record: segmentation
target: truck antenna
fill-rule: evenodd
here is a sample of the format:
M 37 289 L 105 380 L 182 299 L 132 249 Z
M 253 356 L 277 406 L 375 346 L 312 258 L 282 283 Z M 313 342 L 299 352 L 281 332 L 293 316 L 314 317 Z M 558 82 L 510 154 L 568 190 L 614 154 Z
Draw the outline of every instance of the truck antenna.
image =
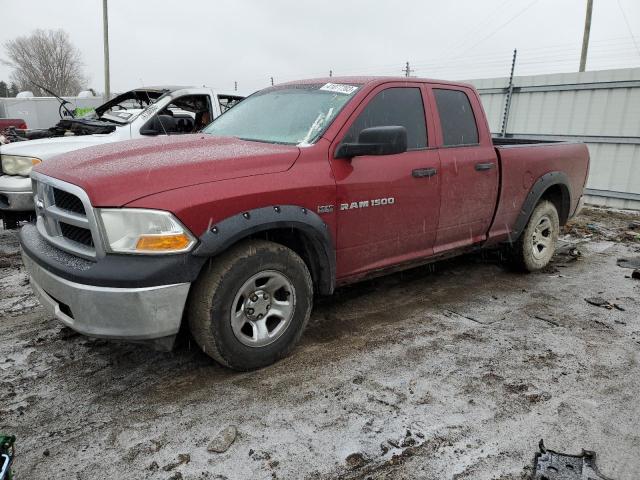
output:
M 159 112 L 154 115 L 157 117 L 158 122 L 162 128 L 164 134 L 168 136 L 168 134 L 159 114 L 161 112 Z M 145 89 L 145 94 L 147 98 L 148 104 L 147 108 L 152 105 L 151 97 L 150 99 L 149 92 Z M 160 97 L 156 100 L 156 101 L 160 99 Z M 161 97 L 163 96 L 165 95 L 161 95 Z

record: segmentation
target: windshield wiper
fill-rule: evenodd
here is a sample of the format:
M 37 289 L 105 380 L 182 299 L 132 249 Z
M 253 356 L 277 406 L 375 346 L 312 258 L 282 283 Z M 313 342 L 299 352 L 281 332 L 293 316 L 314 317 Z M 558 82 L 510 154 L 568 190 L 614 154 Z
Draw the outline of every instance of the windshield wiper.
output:
M 68 101 L 63 99 L 48 89 L 34 82 L 32 82 L 35 86 L 48 93 L 56 98 L 60 101 L 60 109 L 64 108 L 64 109 L 72 118 L 76 118 L 73 112 L 66 107 L 66 104 L 70 104 L 72 103 Z M 59 112 L 61 118 L 62 118 L 61 109 Z
M 238 137 L 237 136 L 233 138 L 235 138 L 239 139 L 239 140 L 270 144 L 287 145 L 296 145 L 296 143 L 292 142 L 287 142 L 271 140 L 268 140 L 252 138 Z

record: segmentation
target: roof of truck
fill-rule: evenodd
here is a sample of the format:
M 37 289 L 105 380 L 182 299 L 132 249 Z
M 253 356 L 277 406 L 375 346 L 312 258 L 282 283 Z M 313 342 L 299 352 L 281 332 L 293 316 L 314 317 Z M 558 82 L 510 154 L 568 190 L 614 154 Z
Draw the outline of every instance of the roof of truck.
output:
M 130 90 L 133 91 L 142 91 L 165 92 L 174 92 L 180 90 L 187 89 L 206 88 L 210 88 L 206 86 L 199 86 L 201 87 L 190 85 L 192 86 L 184 85 L 157 85 L 153 86 L 140 87 Z M 222 92 L 218 92 L 219 95 L 223 95 L 228 97 L 232 97 L 245 98 L 245 95 L 241 95 L 237 92 L 231 93 Z
M 159 86 L 151 86 L 139 87 L 132 90 L 139 91 L 172 91 L 189 88 L 195 88 L 197 87 L 188 86 L 166 85 Z
M 470 84 L 462 82 L 456 82 L 434 79 L 412 77 L 400 76 L 333 76 L 331 77 L 324 77 L 300 80 L 283 83 L 279 85 L 309 84 L 332 83 L 372 84 L 381 84 L 391 82 L 416 82 L 433 83 L 457 86 L 463 86 L 473 88 Z

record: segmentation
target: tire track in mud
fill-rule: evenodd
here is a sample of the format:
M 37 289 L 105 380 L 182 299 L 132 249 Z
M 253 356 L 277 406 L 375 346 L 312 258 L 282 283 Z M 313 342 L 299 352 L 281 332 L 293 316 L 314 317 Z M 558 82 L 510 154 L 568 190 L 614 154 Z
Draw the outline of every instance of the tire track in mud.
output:
M 185 478 L 340 478 L 365 479 L 400 478 L 517 479 L 526 471 L 540 437 L 559 450 L 576 451 L 583 447 L 597 450 L 601 469 L 618 480 L 634 479 L 627 472 L 640 469 L 636 456 L 640 441 L 633 419 L 640 416 L 633 392 L 640 394 L 640 307 L 637 288 L 614 263 L 616 257 L 633 251 L 620 244 L 603 253 L 586 252 L 580 260 L 558 259 L 554 271 L 519 276 L 506 270 L 490 255 L 483 258 L 467 257 L 340 289 L 335 297 L 320 300 L 302 342 L 292 355 L 270 368 L 239 374 L 218 367 L 185 339 L 171 354 L 155 353 L 139 346 L 87 339 L 61 327 L 39 308 L 2 319 L 10 334 L 0 340 L 0 377 L 11 409 L 0 413 L 0 429 L 19 434 L 17 467 L 24 478 L 47 478 L 66 468 L 79 478 L 116 477 L 164 479 L 178 471 Z M 226 453 L 213 455 L 205 449 L 213 435 L 228 425 L 238 426 L 238 437 Z M 582 298 L 596 294 L 612 299 L 619 297 L 627 312 L 611 311 L 589 305 Z M 176 455 L 189 455 L 189 463 L 179 463 Z M 536 319 L 537 314 L 559 325 Z

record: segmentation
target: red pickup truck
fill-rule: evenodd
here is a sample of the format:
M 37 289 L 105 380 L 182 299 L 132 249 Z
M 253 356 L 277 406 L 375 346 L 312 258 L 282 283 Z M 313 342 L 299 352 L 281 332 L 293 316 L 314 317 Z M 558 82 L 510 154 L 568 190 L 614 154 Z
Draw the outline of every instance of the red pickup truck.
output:
M 154 342 L 158 347 L 171 347 L 184 318 L 201 349 L 222 364 L 241 371 L 266 366 L 287 354 L 299 339 L 310 316 L 314 294 L 330 295 L 338 285 L 489 246 L 506 245 L 515 264 L 528 272 L 543 268 L 552 257 L 560 226 L 579 210 L 589 165 L 588 149 L 582 144 L 493 140 L 477 92 L 469 85 L 431 80 L 399 78 L 331 78 L 292 82 L 259 91 L 214 121 L 200 134 L 130 141 L 75 151 L 36 166 L 32 174 L 38 224 L 22 227 L 23 258 L 36 294 L 65 325 L 90 336 Z

